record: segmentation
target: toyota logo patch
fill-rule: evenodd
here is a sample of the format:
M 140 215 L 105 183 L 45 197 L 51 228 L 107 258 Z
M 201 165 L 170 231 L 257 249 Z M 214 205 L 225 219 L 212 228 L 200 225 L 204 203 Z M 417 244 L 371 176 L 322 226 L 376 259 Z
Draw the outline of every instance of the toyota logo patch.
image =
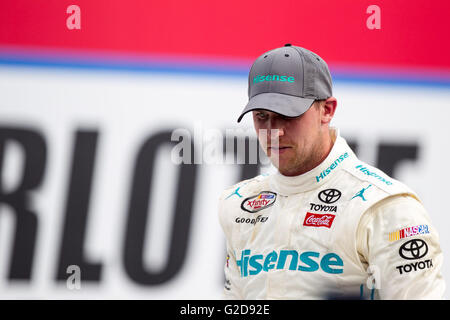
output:
M 329 204 L 333 203 L 340 199 L 341 195 L 341 193 L 339 190 L 333 189 L 328 189 L 321 191 L 318 196 L 319 199 L 323 202 Z
M 428 247 L 425 241 L 418 239 L 414 239 L 404 243 L 400 248 L 399 251 L 400 256 L 405 259 L 410 260 L 414 260 L 419 259 L 425 256 L 428 252 Z

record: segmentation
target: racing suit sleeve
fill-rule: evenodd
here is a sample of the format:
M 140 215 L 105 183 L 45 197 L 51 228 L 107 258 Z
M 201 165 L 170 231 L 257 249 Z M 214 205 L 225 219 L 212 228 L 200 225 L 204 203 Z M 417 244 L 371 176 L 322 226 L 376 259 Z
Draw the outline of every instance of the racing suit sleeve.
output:
M 445 283 L 441 271 L 443 256 L 439 243 L 439 236 L 436 229 L 432 225 L 429 217 L 423 205 L 413 197 L 406 195 L 398 195 L 384 199 L 367 210 L 361 218 L 357 232 L 357 248 L 361 261 L 369 274 L 368 286 L 372 284 L 372 289 L 376 289 L 378 298 L 383 299 L 444 299 Z
M 223 299 L 235 299 L 244 300 L 240 292 L 239 285 L 240 273 L 236 263 L 236 259 L 234 253 L 230 248 L 227 243 L 227 257 L 226 262 L 224 267 L 225 279 L 225 283 L 223 295 Z
M 220 223 L 226 238 L 226 246 L 227 252 L 226 261 L 224 267 L 225 279 L 225 283 L 223 293 L 223 299 L 238 299 L 242 300 L 243 298 L 239 288 L 240 272 L 236 262 L 235 254 L 231 244 L 232 230 L 232 224 L 229 223 L 229 213 L 227 216 L 227 209 L 224 200 L 224 195 L 223 193 L 219 200 L 219 221 Z

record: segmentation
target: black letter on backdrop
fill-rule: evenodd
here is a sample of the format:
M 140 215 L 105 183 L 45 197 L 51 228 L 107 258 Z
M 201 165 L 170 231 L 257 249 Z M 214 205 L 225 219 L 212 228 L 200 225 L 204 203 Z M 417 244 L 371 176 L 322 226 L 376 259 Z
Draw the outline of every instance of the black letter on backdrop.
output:
M 35 131 L 29 129 L 7 128 L 0 128 L 0 178 L 2 175 L 6 141 L 13 141 L 20 144 L 23 148 L 25 154 L 24 159 L 23 175 L 21 181 L 16 190 L 8 192 L 3 189 L 3 184 L 0 184 L 0 203 L 8 204 L 13 210 L 15 214 L 16 220 L 14 243 L 11 253 L 9 275 L 9 280 L 30 280 L 34 256 L 38 222 L 37 213 L 30 208 L 30 193 L 41 184 L 44 173 L 47 152 L 45 140 L 41 134 Z
M 82 272 L 82 280 L 93 281 L 99 281 L 101 276 L 102 263 L 91 263 L 85 260 L 83 252 L 91 191 L 98 134 L 98 131 L 82 131 L 80 130 L 76 132 L 75 141 L 75 145 L 72 158 L 71 173 L 66 203 L 62 241 L 60 251 L 58 269 L 56 276 L 56 280 L 67 280 L 67 275 L 66 270 L 69 265 L 77 265 Z
M 127 273 L 131 279 L 142 285 L 158 285 L 168 281 L 178 273 L 185 260 L 189 236 L 193 202 L 196 184 L 197 164 L 180 164 L 178 173 L 177 190 L 170 195 L 160 201 L 172 201 L 176 203 L 175 209 L 173 213 L 173 220 L 168 261 L 164 268 L 157 272 L 146 270 L 144 264 L 144 244 L 147 222 L 147 214 L 149 206 L 149 198 L 152 192 L 151 186 L 156 155 L 159 147 L 165 144 L 177 144 L 171 141 L 171 130 L 157 133 L 146 140 L 141 147 L 137 156 L 132 183 L 128 211 L 128 219 L 126 227 L 123 254 L 123 262 Z M 148 213 L 151 214 L 169 214 L 168 212 Z
M 379 169 L 383 171 L 388 175 L 394 178 L 396 177 L 395 172 L 396 167 L 401 161 L 409 159 L 412 160 L 417 160 L 418 145 L 390 144 L 385 144 L 381 143 L 378 148 L 378 159 L 377 164 Z

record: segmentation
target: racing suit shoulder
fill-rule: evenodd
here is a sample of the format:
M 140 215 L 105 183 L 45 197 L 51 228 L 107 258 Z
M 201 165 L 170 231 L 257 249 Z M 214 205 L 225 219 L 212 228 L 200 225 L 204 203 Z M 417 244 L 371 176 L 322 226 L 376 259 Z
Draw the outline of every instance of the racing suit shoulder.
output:
M 439 244 L 439 236 L 437 230 L 433 227 L 430 219 L 422 203 L 407 195 L 396 195 L 381 200 L 364 213 L 360 221 L 357 232 L 357 250 L 364 265 L 370 268 L 378 295 L 382 299 L 443 299 L 445 288 L 445 283 L 441 273 L 442 261 L 442 251 Z
M 218 205 L 219 221 L 226 235 L 229 236 L 229 229 L 232 217 L 232 213 L 236 213 L 236 210 L 240 210 L 240 206 L 243 200 L 269 188 L 267 180 L 268 175 L 262 174 L 249 179 L 243 180 L 225 189 L 220 195 Z
M 403 183 L 389 176 L 381 170 L 362 161 L 356 158 L 350 165 L 345 168 L 348 173 L 359 180 L 361 184 L 366 186 L 368 188 L 375 188 L 381 196 L 383 195 L 380 200 L 384 199 L 386 197 L 398 194 L 406 194 L 414 198 L 420 202 L 420 200 L 415 192 L 410 188 Z
M 350 273 L 370 275 L 369 267 L 373 265 L 373 261 L 368 261 L 365 254 L 358 245 L 358 241 L 365 236 L 359 235 L 361 228 L 361 220 L 367 212 L 371 212 L 378 207 L 384 207 L 382 203 L 389 203 L 388 199 L 397 197 L 410 199 L 421 205 L 417 196 L 412 190 L 402 183 L 390 177 L 380 170 L 357 159 L 354 160 L 341 167 L 342 174 L 329 182 L 332 186 L 346 194 L 347 201 L 343 214 L 340 216 L 345 216 L 345 223 L 341 225 L 335 224 L 340 227 L 339 234 L 344 234 L 349 236 L 335 237 L 335 245 L 340 249 L 343 256 L 355 264 L 348 264 L 347 270 Z M 363 296 L 367 298 L 372 295 L 364 290 Z M 372 247 L 368 247 L 369 252 Z
M 267 179 L 268 175 L 261 174 L 252 178 L 240 181 L 235 184 L 224 189 L 220 196 L 219 200 L 225 200 L 232 197 L 233 195 L 240 196 L 243 194 L 247 194 L 250 192 L 255 191 L 261 186 L 263 181 Z
M 223 292 L 223 298 L 228 299 L 243 299 L 244 297 L 241 291 L 241 279 L 240 272 L 237 265 L 237 260 L 235 255 L 235 251 L 233 238 L 236 234 L 236 230 L 233 229 L 233 222 L 236 212 L 241 211 L 240 207 L 243 200 L 260 192 L 265 190 L 267 187 L 266 179 L 268 175 L 260 175 L 253 178 L 241 181 L 225 189 L 220 196 L 218 205 L 219 221 L 225 235 L 227 253 L 226 262 L 224 267 L 225 279 L 225 286 Z

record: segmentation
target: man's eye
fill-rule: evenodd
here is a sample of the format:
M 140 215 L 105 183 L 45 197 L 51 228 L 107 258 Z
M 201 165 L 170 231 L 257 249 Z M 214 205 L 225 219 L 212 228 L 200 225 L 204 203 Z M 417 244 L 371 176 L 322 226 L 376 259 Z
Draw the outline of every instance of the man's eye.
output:
M 263 113 L 257 113 L 257 116 L 258 118 L 263 120 L 267 118 L 267 115 Z

